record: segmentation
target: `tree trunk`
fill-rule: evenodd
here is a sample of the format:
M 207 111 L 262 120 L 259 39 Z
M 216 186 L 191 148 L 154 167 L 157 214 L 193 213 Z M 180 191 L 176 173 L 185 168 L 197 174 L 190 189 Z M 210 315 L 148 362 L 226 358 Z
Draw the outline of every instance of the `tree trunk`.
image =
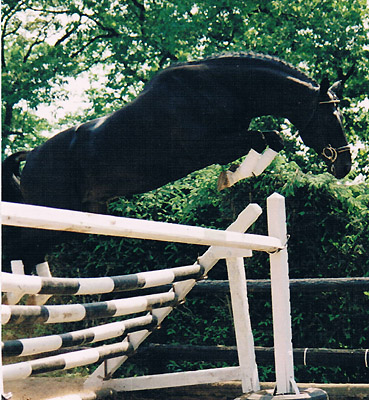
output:
M 10 129 L 13 117 L 13 112 L 14 104 L 6 103 L 5 104 L 5 111 L 2 133 L 2 137 L 4 138 L 8 136 L 12 133 Z

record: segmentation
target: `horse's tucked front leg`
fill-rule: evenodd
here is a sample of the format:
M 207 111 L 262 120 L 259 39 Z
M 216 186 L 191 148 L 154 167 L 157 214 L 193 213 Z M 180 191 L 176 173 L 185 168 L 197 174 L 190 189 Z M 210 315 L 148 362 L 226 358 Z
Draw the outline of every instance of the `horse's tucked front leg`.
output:
M 218 190 L 222 190 L 233 185 L 240 180 L 253 176 L 258 176 L 265 170 L 275 157 L 279 151 L 283 149 L 283 140 L 277 131 L 268 131 L 264 132 L 253 132 L 253 136 L 250 143 L 251 149 L 245 159 L 237 169 L 233 171 L 232 170 L 224 171 L 221 173 L 218 179 Z
M 276 156 L 278 152 L 282 150 L 284 146 L 283 139 L 280 134 L 276 131 L 264 131 L 263 134 L 266 144 L 268 147 L 259 158 L 259 159 L 252 171 L 252 176 L 257 176 L 261 174 L 270 164 Z

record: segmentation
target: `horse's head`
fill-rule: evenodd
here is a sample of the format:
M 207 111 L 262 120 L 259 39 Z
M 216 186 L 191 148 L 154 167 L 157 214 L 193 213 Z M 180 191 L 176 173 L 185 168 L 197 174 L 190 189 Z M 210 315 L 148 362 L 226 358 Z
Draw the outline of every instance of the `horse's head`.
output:
M 329 87 L 328 79 L 324 79 L 320 87 L 319 97 L 315 112 L 306 127 L 300 133 L 303 140 L 306 145 L 314 149 L 324 160 L 328 166 L 331 173 L 338 179 L 342 178 L 350 172 L 351 166 L 351 158 L 350 149 L 344 131 L 342 121 L 342 116 L 338 108 L 339 99 L 336 93 L 339 89 L 340 81 Z

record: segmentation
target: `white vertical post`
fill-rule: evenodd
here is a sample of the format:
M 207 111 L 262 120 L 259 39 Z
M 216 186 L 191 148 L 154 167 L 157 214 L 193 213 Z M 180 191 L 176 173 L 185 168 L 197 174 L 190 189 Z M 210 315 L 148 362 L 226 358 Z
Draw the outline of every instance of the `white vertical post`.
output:
M 273 320 L 274 342 L 275 364 L 277 387 L 277 394 L 300 394 L 294 379 L 293 359 L 291 319 L 289 284 L 288 255 L 286 246 L 284 249 L 270 255 L 271 277 L 272 303 Z M 267 200 L 268 231 L 270 236 L 280 239 L 282 243 L 287 243 L 287 237 L 285 203 L 284 197 L 274 192 Z
M 45 304 L 52 295 L 30 295 L 27 302 L 28 305 L 41 305 Z M 38 276 L 43 277 L 52 277 L 52 275 L 49 267 L 48 262 L 44 262 L 36 265 L 36 269 Z
M 227 264 L 228 273 L 231 297 L 234 322 L 239 363 L 241 368 L 242 386 L 243 393 L 260 391 L 257 367 L 255 356 L 254 343 L 250 319 L 247 292 L 246 277 L 244 264 L 242 256 L 236 258 L 227 258 L 226 262 Z
M 14 305 L 18 303 L 23 296 L 24 296 L 25 292 L 21 291 L 16 291 L 18 292 L 13 292 L 7 293 L 4 297 L 4 303 L 7 304 Z M 11 263 L 11 269 L 13 274 L 17 274 L 24 275 L 24 266 L 22 260 L 12 260 Z

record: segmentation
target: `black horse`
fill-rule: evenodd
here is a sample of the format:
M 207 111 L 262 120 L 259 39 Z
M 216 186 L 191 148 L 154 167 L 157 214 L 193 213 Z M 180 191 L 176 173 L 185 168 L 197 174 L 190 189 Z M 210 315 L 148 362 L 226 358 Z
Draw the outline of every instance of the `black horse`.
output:
M 264 137 L 261 132 L 246 131 L 253 117 L 265 115 L 281 116 L 289 119 L 299 131 L 304 143 L 320 154 L 327 163 L 330 172 L 340 179 L 351 170 L 351 158 L 349 148 L 343 129 L 341 115 L 337 107 L 338 97 L 325 79 L 320 85 L 292 66 L 276 58 L 264 55 L 245 54 L 219 56 L 172 66 L 158 73 L 134 101 L 110 115 L 71 128 L 58 134 L 29 153 L 17 153 L 4 162 L 4 200 L 15 201 L 44 206 L 104 213 L 106 209 L 106 202 L 113 197 L 149 191 L 213 163 L 226 164 L 246 154 L 252 146 L 260 151 L 268 144 L 280 150 L 279 143 L 272 131 Z M 14 258 L 23 259 L 28 271 L 37 263 L 43 261 L 49 233 L 24 229 L 22 239 L 17 241 L 17 249 Z M 19 162 L 26 157 L 26 163 L 20 177 L 20 184 L 15 180 Z

